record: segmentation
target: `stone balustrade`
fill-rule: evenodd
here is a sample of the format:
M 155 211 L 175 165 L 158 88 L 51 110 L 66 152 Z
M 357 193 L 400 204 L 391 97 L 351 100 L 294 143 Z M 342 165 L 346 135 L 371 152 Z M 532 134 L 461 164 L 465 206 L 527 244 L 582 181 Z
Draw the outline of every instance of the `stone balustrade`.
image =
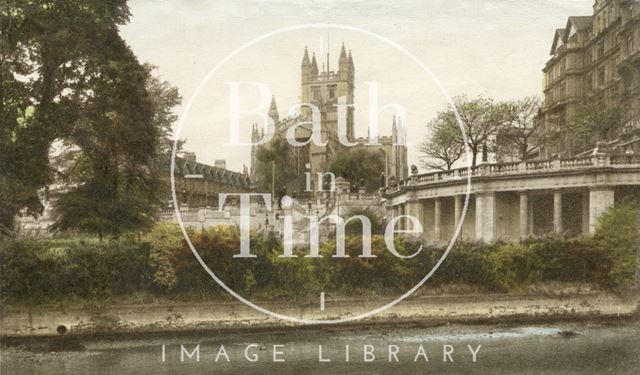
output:
M 396 192 L 407 186 L 417 186 L 445 181 L 464 179 L 468 177 L 470 172 L 472 177 L 481 176 L 488 176 L 515 175 L 526 173 L 535 173 L 574 170 L 580 168 L 631 166 L 635 166 L 640 165 L 640 155 L 630 154 L 622 154 L 618 155 L 603 155 L 587 156 L 563 159 L 535 160 L 516 162 L 489 164 L 483 164 L 473 167 L 466 167 L 443 171 L 436 171 L 412 176 L 405 180 L 399 181 L 395 186 L 391 186 L 386 189 L 386 193 L 389 194 Z
M 435 241 L 448 240 L 459 229 L 462 236 L 469 239 L 489 241 L 497 239 L 515 240 L 529 236 L 546 235 L 553 232 L 566 235 L 580 235 L 594 232 L 598 217 L 616 202 L 640 196 L 640 155 L 630 154 L 610 155 L 599 154 L 583 157 L 490 164 L 414 175 L 382 191 L 388 218 L 409 214 L 420 219 L 427 237 Z

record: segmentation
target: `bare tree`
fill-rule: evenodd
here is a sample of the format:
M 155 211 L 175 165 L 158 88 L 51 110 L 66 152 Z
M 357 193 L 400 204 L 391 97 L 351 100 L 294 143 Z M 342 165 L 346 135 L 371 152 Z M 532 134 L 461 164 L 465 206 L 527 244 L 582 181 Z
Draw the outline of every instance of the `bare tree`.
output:
M 530 96 L 519 100 L 510 101 L 502 104 L 501 111 L 505 121 L 505 127 L 500 130 L 500 137 L 505 140 L 508 146 L 515 148 L 521 161 L 529 158 L 531 153 L 536 146 L 534 140 L 538 133 L 542 122 L 539 113 L 541 106 L 541 100 L 537 97 Z
M 421 163 L 425 168 L 444 170 L 450 170 L 453 164 L 460 159 L 464 151 L 464 145 L 462 141 L 460 129 L 457 123 L 455 116 L 451 110 L 444 112 L 439 112 L 436 118 L 427 125 L 431 130 L 431 135 L 419 145 L 419 150 L 422 154 Z

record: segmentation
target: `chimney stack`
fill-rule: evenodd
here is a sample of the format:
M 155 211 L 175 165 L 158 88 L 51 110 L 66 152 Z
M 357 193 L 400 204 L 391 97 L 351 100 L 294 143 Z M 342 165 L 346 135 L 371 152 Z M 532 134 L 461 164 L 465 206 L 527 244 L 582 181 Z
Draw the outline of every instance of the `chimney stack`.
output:
M 189 152 L 185 151 L 184 153 L 183 151 L 183 159 L 190 162 L 196 162 L 196 154 L 193 152 Z

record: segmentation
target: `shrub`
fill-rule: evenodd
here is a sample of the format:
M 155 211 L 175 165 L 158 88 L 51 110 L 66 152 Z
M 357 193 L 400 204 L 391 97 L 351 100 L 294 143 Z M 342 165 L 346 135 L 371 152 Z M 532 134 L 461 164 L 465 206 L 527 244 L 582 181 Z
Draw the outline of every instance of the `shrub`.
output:
M 485 287 L 489 287 L 493 286 L 494 277 L 489 274 L 486 255 L 495 249 L 496 244 L 485 244 L 473 242 L 463 242 L 455 245 L 433 277 L 433 281 L 436 285 L 451 284 L 473 284 Z M 441 248 L 433 252 L 438 260 L 445 249 Z
M 602 249 L 593 246 L 592 242 L 588 239 L 580 239 L 568 241 L 562 241 L 556 238 L 552 238 L 529 244 L 533 254 L 538 260 L 540 267 L 541 275 L 541 279 L 549 281 L 582 282 L 590 282 L 605 286 L 607 283 L 608 275 L 612 265 L 612 260 L 608 253 Z
M 599 218 L 595 233 L 592 239 L 592 244 L 602 252 L 606 252 L 611 260 L 611 266 L 608 276 L 608 284 L 607 286 L 615 290 L 624 290 L 635 286 L 638 268 L 638 248 L 640 245 L 640 235 L 638 232 L 638 213 L 636 209 L 633 205 L 627 203 L 612 208 Z
M 135 292 L 149 289 L 151 280 L 148 264 L 149 250 L 148 245 L 129 239 L 106 241 L 65 240 L 39 241 L 28 239 L 16 239 L 3 242 L 1 251 L 0 285 L 5 299 L 32 304 L 63 300 L 76 297 L 105 299 L 112 296 L 129 294 Z
M 152 270 L 154 284 L 161 291 L 169 291 L 175 288 L 177 281 L 176 271 L 172 259 L 173 255 L 178 252 L 183 245 L 184 238 L 177 224 L 165 223 L 157 223 L 146 233 L 142 237 L 142 241 L 147 242 L 150 248 L 149 255 L 149 264 Z
M 158 224 L 138 239 L 126 237 L 119 240 L 99 241 L 95 238 L 63 238 L 43 240 L 21 239 L 7 240 L 0 244 L 0 286 L 3 300 L 35 304 L 74 298 L 106 300 L 112 297 L 142 292 L 180 296 L 220 297 L 227 296 L 215 283 L 195 258 L 176 225 Z M 307 258 L 308 248 L 295 249 L 296 258 L 279 257 L 283 252 L 282 242 L 272 234 L 251 234 L 251 252 L 258 257 L 240 259 L 232 257 L 239 252 L 240 240 L 238 228 L 221 226 L 189 234 L 201 258 L 217 276 L 231 288 L 241 294 L 265 299 L 314 296 L 320 291 L 359 293 L 362 289 L 379 293 L 406 291 L 423 278 L 434 266 L 446 249 L 442 247 L 426 247 L 414 258 L 404 259 L 393 256 L 388 250 L 382 236 L 372 236 L 372 252 L 377 258 L 361 258 L 362 238 L 359 231 L 345 237 L 345 251 L 349 258 L 331 258 L 335 251 L 335 241 L 325 242 L 320 247 L 321 258 Z M 634 286 L 638 261 L 637 254 L 639 243 L 637 212 L 630 205 L 621 205 L 612 209 L 600 218 L 595 236 L 568 241 L 555 238 L 532 240 L 518 244 L 498 243 L 457 243 L 427 285 L 463 284 L 473 285 L 496 291 L 517 290 L 538 281 L 591 282 L 616 291 L 622 291 Z M 397 236 L 394 241 L 398 253 L 408 255 L 414 253 L 422 244 L 417 240 Z
M 386 227 L 386 222 L 384 218 L 372 209 L 368 208 L 354 208 L 349 211 L 345 218 L 345 220 L 351 217 L 358 215 L 364 216 L 370 219 L 371 225 L 371 235 L 383 235 L 385 231 Z M 362 226 L 359 220 L 353 220 L 348 222 L 345 226 L 345 234 L 347 235 L 362 236 Z
M 509 290 L 518 289 L 527 284 L 541 280 L 541 265 L 533 255 L 529 246 L 509 243 L 509 244 L 501 244 L 493 251 L 487 254 L 485 263 L 487 267 L 488 277 L 493 278 L 493 287 L 503 290 Z

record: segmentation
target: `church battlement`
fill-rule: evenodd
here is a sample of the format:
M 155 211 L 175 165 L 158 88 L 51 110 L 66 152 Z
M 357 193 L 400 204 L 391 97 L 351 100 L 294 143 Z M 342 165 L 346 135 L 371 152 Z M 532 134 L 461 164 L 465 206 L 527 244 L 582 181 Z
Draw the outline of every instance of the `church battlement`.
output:
M 392 144 L 393 142 L 393 137 L 391 136 L 378 136 L 377 142 L 383 145 L 386 144 Z M 354 139 L 354 143 L 357 143 L 363 145 L 369 144 L 371 141 L 371 139 L 367 137 L 358 137 Z
M 328 72 L 324 71 L 326 72 L 321 72 L 316 75 L 312 76 L 309 77 L 309 82 L 314 83 L 320 83 L 328 81 L 337 81 L 341 79 L 340 72 L 338 71 L 330 71 Z

